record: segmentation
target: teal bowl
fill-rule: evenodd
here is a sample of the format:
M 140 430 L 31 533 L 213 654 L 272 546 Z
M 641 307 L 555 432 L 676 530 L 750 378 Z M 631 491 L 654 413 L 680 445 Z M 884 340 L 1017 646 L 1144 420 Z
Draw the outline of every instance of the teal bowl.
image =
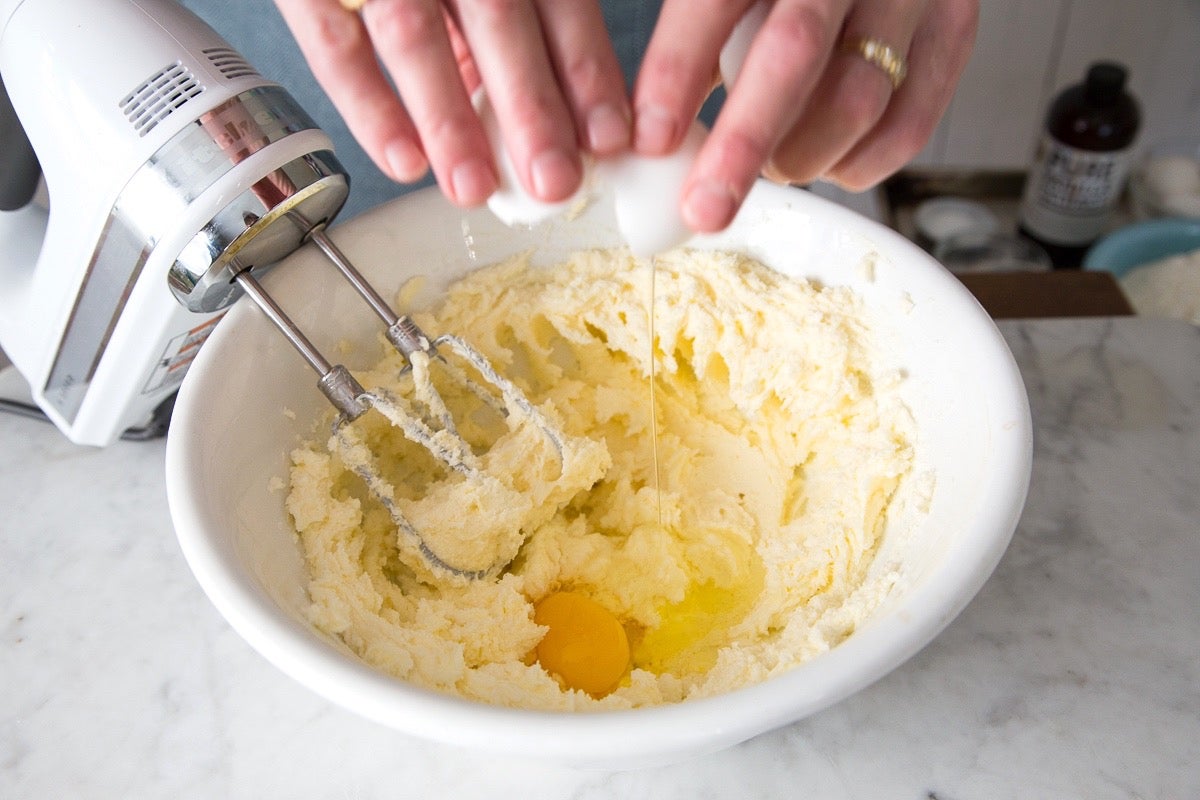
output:
M 1135 267 L 1194 250 L 1200 249 L 1200 220 L 1179 218 L 1163 218 L 1136 223 L 1119 229 L 1103 238 L 1090 248 L 1083 262 L 1083 267 L 1088 270 L 1109 271 L 1119 278 Z

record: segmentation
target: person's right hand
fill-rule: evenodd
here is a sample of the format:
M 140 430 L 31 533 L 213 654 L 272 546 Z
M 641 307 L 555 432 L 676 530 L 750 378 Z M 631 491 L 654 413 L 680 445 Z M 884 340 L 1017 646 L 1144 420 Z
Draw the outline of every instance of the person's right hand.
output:
M 430 167 L 445 195 L 458 206 L 475 206 L 485 201 L 498 186 L 497 170 L 486 136 L 471 103 L 471 94 L 482 84 L 496 113 L 505 145 L 525 189 L 537 199 L 554 202 L 570 197 L 582 180 L 581 150 L 604 156 L 627 149 L 631 136 L 631 114 L 622 76 L 596 0 L 366 0 L 357 14 L 334 0 L 274 0 L 316 77 L 361 145 L 383 172 L 398 182 L 418 181 Z

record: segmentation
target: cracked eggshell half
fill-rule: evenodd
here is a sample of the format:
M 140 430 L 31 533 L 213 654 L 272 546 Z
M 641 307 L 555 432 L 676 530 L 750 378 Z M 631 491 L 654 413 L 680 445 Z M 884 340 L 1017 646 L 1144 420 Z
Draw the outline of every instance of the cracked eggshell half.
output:
M 696 121 L 689 130 L 680 146 L 674 153 L 660 157 L 646 157 L 631 153 L 607 159 L 597 164 L 597 180 L 606 186 L 611 195 L 618 228 L 633 254 L 639 257 L 648 257 L 682 244 L 693 235 L 681 216 L 680 203 L 683 185 L 707 136 L 707 129 Z
M 509 226 L 534 226 L 549 219 L 565 214 L 579 207 L 590 191 L 591 175 L 589 159 L 584 159 L 584 175 L 579 189 L 570 197 L 562 201 L 548 202 L 534 197 L 523 186 L 503 140 L 498 119 L 484 91 L 481 87 L 472 95 L 472 103 L 482 124 L 491 149 L 498 173 L 499 186 L 488 199 L 487 205 L 499 220 Z

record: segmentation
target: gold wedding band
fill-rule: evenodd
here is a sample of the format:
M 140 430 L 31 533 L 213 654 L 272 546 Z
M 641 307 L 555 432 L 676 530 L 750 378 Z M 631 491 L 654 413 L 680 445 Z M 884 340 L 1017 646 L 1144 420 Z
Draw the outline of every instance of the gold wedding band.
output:
M 351 12 L 359 12 L 368 0 L 339 0 L 342 7 Z
M 893 90 L 898 89 L 904 80 L 907 73 L 907 66 L 906 59 L 893 48 L 880 40 L 867 37 L 857 37 L 843 41 L 842 50 L 860 56 L 869 63 L 883 71 L 892 84 Z

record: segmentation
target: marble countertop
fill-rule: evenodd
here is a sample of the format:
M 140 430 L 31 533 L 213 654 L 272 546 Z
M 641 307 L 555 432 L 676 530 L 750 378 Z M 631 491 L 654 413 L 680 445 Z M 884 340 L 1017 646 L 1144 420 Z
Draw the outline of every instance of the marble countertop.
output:
M 289 679 L 250 649 L 222 620 L 193 580 L 175 542 L 163 487 L 163 442 L 119 443 L 103 451 L 72 446 L 47 424 L 8 415 L 0 416 L 0 798 L 164 798 L 716 798 L 805 797 L 976 800 L 984 798 L 1197 798 L 1200 786 L 1200 330 L 1182 323 L 1129 318 L 1002 323 L 1029 388 L 1035 426 L 1035 461 L 1028 503 L 1012 545 L 992 578 L 957 620 L 916 657 L 869 688 L 824 712 L 710 757 L 662 768 L 620 773 L 584 772 L 465 752 L 408 738 L 331 705 Z

